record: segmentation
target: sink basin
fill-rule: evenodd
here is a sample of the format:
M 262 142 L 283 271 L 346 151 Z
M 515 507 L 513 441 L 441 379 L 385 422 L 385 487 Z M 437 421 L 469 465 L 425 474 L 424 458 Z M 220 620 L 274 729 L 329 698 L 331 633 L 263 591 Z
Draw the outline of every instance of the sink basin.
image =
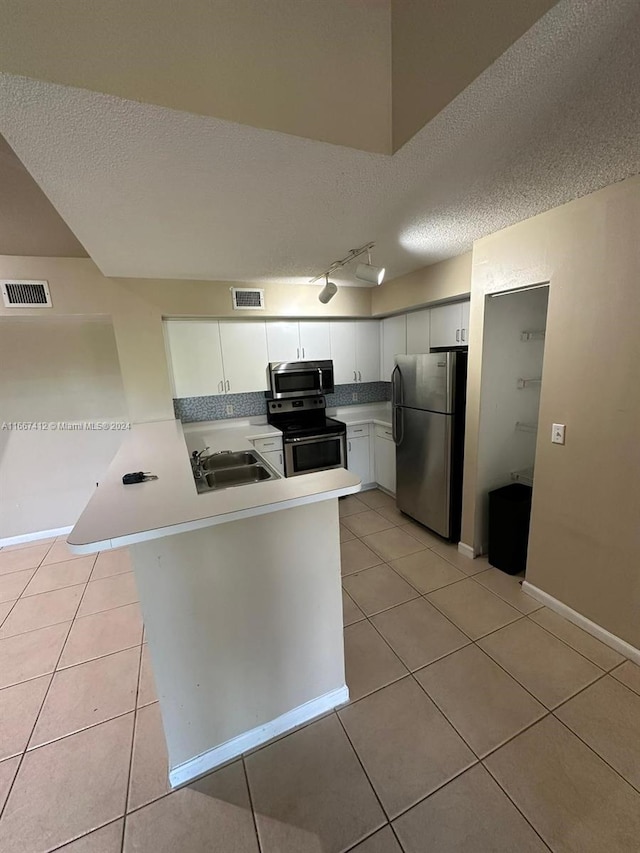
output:
M 256 454 L 250 451 L 240 451 L 236 452 L 215 454 L 201 459 L 201 466 L 204 471 L 217 471 L 223 469 L 241 466 L 255 465 L 260 462 Z
M 251 464 L 237 464 L 230 466 L 228 462 L 226 467 L 220 467 L 215 470 L 206 471 L 203 477 L 196 479 L 197 492 L 201 493 L 271 480 L 279 479 L 279 475 L 272 471 L 269 467 L 262 463 L 250 452 L 230 454 L 224 458 L 228 460 L 231 455 L 238 457 L 245 457 L 252 460 Z

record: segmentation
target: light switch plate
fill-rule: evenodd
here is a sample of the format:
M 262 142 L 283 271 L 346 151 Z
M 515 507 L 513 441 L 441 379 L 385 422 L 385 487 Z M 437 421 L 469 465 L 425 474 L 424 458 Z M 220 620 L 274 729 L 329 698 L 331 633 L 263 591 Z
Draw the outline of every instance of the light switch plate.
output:
M 565 444 L 565 431 L 566 425 L 554 423 L 552 426 L 552 437 L 551 441 L 556 444 L 563 445 Z

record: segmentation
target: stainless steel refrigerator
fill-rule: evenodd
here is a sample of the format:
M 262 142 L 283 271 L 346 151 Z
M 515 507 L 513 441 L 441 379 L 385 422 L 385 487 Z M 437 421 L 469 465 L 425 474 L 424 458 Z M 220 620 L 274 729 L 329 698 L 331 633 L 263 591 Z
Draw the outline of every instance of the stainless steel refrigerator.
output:
M 396 446 L 396 501 L 398 509 L 445 538 L 457 542 L 460 534 L 466 386 L 467 352 L 455 352 L 397 356 L 397 365 L 392 375 L 393 435 Z

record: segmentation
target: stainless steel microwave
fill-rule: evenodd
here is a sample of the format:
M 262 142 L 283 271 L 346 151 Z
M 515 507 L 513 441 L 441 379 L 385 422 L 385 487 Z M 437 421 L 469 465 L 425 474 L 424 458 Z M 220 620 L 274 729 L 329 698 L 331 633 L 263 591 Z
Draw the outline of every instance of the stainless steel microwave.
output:
M 314 361 L 274 362 L 269 364 L 269 381 L 272 398 L 279 399 L 322 395 L 334 392 L 334 376 L 332 360 Z

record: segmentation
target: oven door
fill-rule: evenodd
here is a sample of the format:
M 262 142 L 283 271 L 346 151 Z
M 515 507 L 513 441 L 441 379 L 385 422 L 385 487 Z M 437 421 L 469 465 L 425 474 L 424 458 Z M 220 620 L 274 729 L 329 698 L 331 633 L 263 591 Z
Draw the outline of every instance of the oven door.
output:
M 285 459 L 285 471 L 286 477 L 296 476 L 334 468 L 344 467 L 345 461 L 345 434 L 335 434 L 314 437 L 285 439 L 284 443 Z

